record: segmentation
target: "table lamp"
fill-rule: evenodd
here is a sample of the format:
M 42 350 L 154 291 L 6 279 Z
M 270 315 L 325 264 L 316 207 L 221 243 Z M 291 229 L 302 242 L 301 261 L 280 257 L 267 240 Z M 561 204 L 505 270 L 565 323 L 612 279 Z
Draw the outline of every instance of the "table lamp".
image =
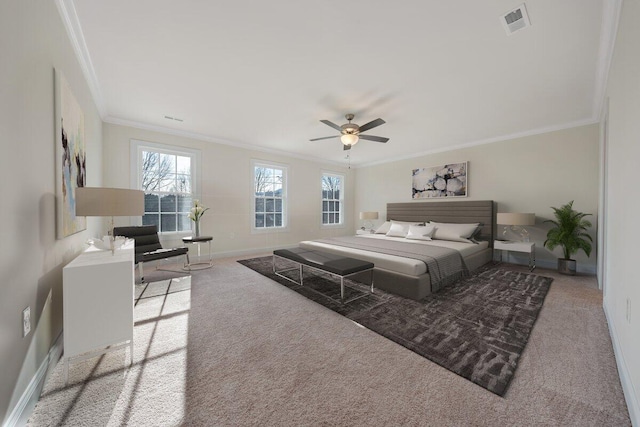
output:
M 116 188 L 92 187 L 79 187 L 75 190 L 76 200 L 75 216 L 104 216 L 111 217 L 108 233 L 110 237 L 112 254 L 115 250 L 113 232 L 115 216 L 140 216 L 144 215 L 144 192 L 141 190 L 136 190 Z
M 497 213 L 497 224 L 504 225 L 503 237 L 506 241 L 506 236 L 509 229 L 520 236 L 522 242 L 529 242 L 529 232 L 522 226 L 529 225 L 535 225 L 535 213 Z
M 360 212 L 359 217 L 362 220 L 364 220 L 364 227 L 361 229 L 371 229 L 373 228 L 373 224 L 371 220 L 377 220 L 378 218 L 378 212 L 368 211 L 366 212 Z

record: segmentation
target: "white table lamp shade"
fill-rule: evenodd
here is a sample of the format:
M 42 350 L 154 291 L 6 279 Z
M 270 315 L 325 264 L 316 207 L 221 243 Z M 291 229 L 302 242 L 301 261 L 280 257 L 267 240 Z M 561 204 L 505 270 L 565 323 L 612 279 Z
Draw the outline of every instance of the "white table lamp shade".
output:
M 360 212 L 359 216 L 361 220 L 377 220 L 378 218 L 378 212 Z
M 515 225 L 519 226 L 528 225 L 535 225 L 535 213 L 497 213 L 497 224 L 504 225 Z
M 119 188 L 85 187 L 80 187 L 76 189 L 76 216 L 140 216 L 144 215 L 144 192 L 140 190 L 123 189 Z

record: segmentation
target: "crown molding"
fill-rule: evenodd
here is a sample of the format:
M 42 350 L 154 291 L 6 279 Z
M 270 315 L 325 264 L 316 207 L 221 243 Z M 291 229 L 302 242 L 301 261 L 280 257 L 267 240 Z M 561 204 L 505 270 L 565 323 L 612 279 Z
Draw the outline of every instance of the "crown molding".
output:
M 608 82 L 608 76 L 612 61 L 620 18 L 622 6 L 622 0 L 604 0 L 603 7 L 598 57 L 595 80 L 595 86 L 593 104 L 593 117 L 598 119 L 602 118 L 604 101 Z
M 106 115 L 106 105 L 102 96 L 99 82 L 94 69 L 77 14 L 73 0 L 56 0 L 55 2 L 65 28 L 86 81 L 88 85 L 98 112 L 103 120 Z
M 429 155 L 482 145 L 542 134 L 557 131 L 584 126 L 598 123 L 600 119 L 594 118 L 590 118 L 562 124 L 539 128 L 511 134 L 479 140 L 451 146 L 390 158 L 381 161 L 369 162 L 356 165 L 352 165 L 352 167 L 359 168 L 378 165 Z
M 208 142 L 225 145 L 248 150 L 261 152 L 309 161 L 316 163 L 337 166 L 343 168 L 347 167 L 344 163 L 332 161 L 311 156 L 302 155 L 286 151 L 269 148 L 261 146 L 221 139 L 202 134 L 138 122 L 110 116 L 106 116 L 102 120 L 106 123 L 129 127 L 182 137 Z
M 123 119 L 110 116 L 102 119 L 106 123 L 146 130 L 188 138 L 196 140 L 231 146 L 238 148 L 305 160 L 344 168 L 346 164 L 315 157 L 302 155 L 282 150 L 278 150 L 255 145 L 215 138 L 207 135 L 180 130 Z M 436 149 L 389 158 L 379 161 L 351 164 L 350 167 L 354 169 L 384 164 L 428 155 L 499 142 L 584 126 L 599 123 L 599 118 L 589 118 L 582 120 L 510 134 Z

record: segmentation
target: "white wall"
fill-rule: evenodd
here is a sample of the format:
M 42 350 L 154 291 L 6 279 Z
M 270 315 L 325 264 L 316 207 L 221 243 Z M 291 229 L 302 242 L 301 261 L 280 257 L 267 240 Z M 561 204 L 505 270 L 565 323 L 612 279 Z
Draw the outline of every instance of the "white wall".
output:
M 53 1 L 40 2 L 13 0 L 3 0 L 0 4 L 0 130 L 2 141 L 0 192 L 3 207 L 0 211 L 0 318 L 0 422 L 6 421 L 62 330 L 62 267 L 77 255 L 91 230 L 60 240 L 55 238 L 55 192 L 54 67 L 64 74 L 85 115 L 85 129 L 87 160 L 87 180 L 89 185 L 101 185 L 102 124 Z M 32 330 L 28 337 L 22 338 L 22 309 L 31 306 Z M 90 221 L 89 226 L 95 230 L 95 222 Z
M 640 73 L 640 28 L 637 23 L 640 19 L 640 2 L 626 0 L 623 5 L 613 59 L 608 81 L 609 110 L 607 176 L 608 215 L 605 219 L 607 232 L 607 259 L 604 303 L 616 352 L 619 369 L 633 425 L 640 425 L 640 308 L 640 287 L 637 264 L 639 259 L 637 245 L 640 240 L 640 229 L 637 225 L 640 208 L 640 194 L 634 189 L 637 181 L 640 147 L 640 88 L 638 77 Z M 630 313 L 626 312 L 628 303 L 630 307 Z
M 537 225 L 527 228 L 536 244 L 536 253 L 538 265 L 555 268 L 557 258 L 563 256 L 559 247 L 552 253 L 542 246 L 549 226 L 542 221 L 553 218 L 551 206 L 558 207 L 574 199 L 574 209 L 594 215 L 588 218 L 595 226 L 590 232 L 595 241 L 595 228 L 598 203 L 599 134 L 597 124 L 439 153 L 357 169 L 355 211 L 380 211 L 381 217 L 378 224 L 384 219 L 387 202 L 411 202 L 411 173 L 412 169 L 465 161 L 469 162 L 468 198 L 454 200 L 493 200 L 497 202 L 498 212 L 535 212 Z M 596 257 L 594 243 L 591 257 L 587 258 L 582 251 L 574 256 L 578 263 L 578 270 L 595 273 Z M 526 259 L 513 254 L 511 261 L 526 263 Z
M 105 186 L 129 188 L 131 184 L 129 153 L 132 139 L 190 148 L 200 150 L 202 166 L 201 201 L 204 206 L 210 208 L 203 217 L 201 224 L 201 234 L 214 236 L 213 249 L 217 256 L 253 252 L 297 244 L 301 240 L 334 236 L 354 233 L 353 210 L 353 200 L 354 176 L 353 171 L 343 167 L 251 150 L 130 127 L 111 124 L 103 124 Z M 251 233 L 252 216 L 252 158 L 288 165 L 289 231 Z M 331 171 L 345 174 L 346 206 L 346 225 L 340 228 L 324 228 L 320 227 L 321 215 L 321 171 Z M 164 243 L 176 245 L 181 244 L 178 236 Z

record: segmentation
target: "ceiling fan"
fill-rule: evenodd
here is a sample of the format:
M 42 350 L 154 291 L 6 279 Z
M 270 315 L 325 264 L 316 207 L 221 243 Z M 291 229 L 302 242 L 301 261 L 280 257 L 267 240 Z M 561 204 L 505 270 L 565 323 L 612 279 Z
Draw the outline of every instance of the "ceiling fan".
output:
M 349 122 L 340 126 L 328 120 L 319 120 L 323 123 L 341 132 L 339 135 L 311 139 L 310 141 L 315 141 L 335 138 L 340 137 L 341 141 L 343 144 L 343 150 L 350 150 L 352 146 L 356 144 L 360 139 L 386 143 L 390 138 L 368 135 L 363 135 L 361 133 L 386 123 L 383 119 L 379 118 L 360 126 L 350 122 L 355 118 L 354 114 L 346 114 L 345 117 Z

